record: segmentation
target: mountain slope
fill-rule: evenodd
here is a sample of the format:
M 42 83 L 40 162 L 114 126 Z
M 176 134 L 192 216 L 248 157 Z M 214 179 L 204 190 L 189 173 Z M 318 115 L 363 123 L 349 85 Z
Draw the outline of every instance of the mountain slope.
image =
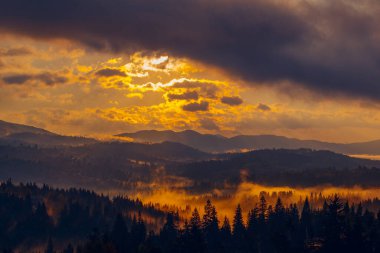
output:
M 14 135 L 14 134 L 25 133 L 41 134 L 50 135 L 55 135 L 55 134 L 46 130 L 39 128 L 38 128 L 31 126 L 13 123 L 8 122 L 0 120 L 0 137 L 4 137 Z
M 19 124 L 12 123 L 0 120 L 0 143 L 4 144 L 15 145 L 24 144 L 44 146 L 57 146 L 64 145 L 73 146 L 94 143 L 97 141 L 89 138 L 70 136 L 59 135 L 43 129 L 31 126 Z
M 66 186 L 87 187 L 99 189 L 111 189 L 119 187 L 125 189 L 134 189 L 139 182 L 149 183 L 161 176 L 165 165 L 175 163 L 182 163 L 192 161 L 209 160 L 215 156 L 194 149 L 181 144 L 168 142 L 157 144 L 149 144 L 114 142 L 99 142 L 99 143 L 77 146 L 40 147 L 23 145 L 19 146 L 4 145 L 0 145 L 0 181 L 11 178 L 16 181 L 27 182 L 47 183 L 59 186 Z

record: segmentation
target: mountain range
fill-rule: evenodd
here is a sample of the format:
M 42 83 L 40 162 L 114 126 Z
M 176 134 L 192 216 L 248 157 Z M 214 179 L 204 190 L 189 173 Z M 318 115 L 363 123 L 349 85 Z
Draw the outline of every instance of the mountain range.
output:
M 238 152 L 245 150 L 272 149 L 280 148 L 285 149 L 296 149 L 303 148 L 319 150 L 328 150 L 339 153 L 356 155 L 360 154 L 373 155 L 380 155 L 380 140 L 366 142 L 348 143 L 335 143 L 312 140 L 303 140 L 273 135 L 240 135 L 229 138 L 221 135 L 203 134 L 190 130 L 176 132 L 168 130 L 164 131 L 150 130 L 145 130 L 132 133 L 122 133 L 115 136 L 132 138 L 134 142 L 154 143 L 158 143 L 166 141 L 182 143 L 183 144 L 206 152 L 217 153 L 232 152 L 230 151 Z
M 349 186 L 376 187 L 380 186 L 380 161 L 355 158 L 322 149 L 355 148 L 355 153 L 372 147 L 375 151 L 376 145 L 359 144 L 334 144 L 315 141 L 305 141 L 276 136 L 238 136 L 229 138 L 218 135 L 206 135 L 191 131 L 176 132 L 168 131 L 145 131 L 123 135 L 140 142 L 104 141 L 80 137 L 63 136 L 38 128 L 0 121 L 0 180 L 11 178 L 19 182 L 28 182 L 47 183 L 57 186 L 87 187 L 92 189 L 107 190 L 111 189 L 136 190 L 136 187 L 150 187 L 158 183 L 183 188 L 190 191 L 208 193 L 215 189 L 222 189 L 226 184 L 236 188 L 243 179 L 253 182 L 270 185 L 305 186 L 312 186 L 329 184 L 339 186 Z M 214 153 L 205 151 L 221 152 L 240 149 L 258 149 L 247 152 Z
M 345 143 L 338 143 L 326 142 L 315 140 L 303 140 L 281 136 L 271 135 L 239 135 L 232 137 L 226 137 L 221 135 L 205 134 L 190 130 L 177 132 L 169 130 L 162 131 L 154 130 L 144 130 L 139 132 L 117 134 L 116 137 L 124 138 L 128 141 L 138 142 L 136 143 L 155 144 L 165 142 L 173 142 L 181 144 L 206 153 L 216 153 L 239 152 L 250 150 L 271 149 L 298 149 L 303 148 L 317 150 L 328 150 L 333 152 L 351 155 L 380 155 L 380 140 L 376 140 L 367 142 Z M 26 144 L 44 146 L 74 146 L 97 143 L 101 141 L 95 139 L 75 136 L 67 136 L 61 135 L 36 127 L 25 125 L 12 123 L 0 120 L 0 143 L 7 144 Z

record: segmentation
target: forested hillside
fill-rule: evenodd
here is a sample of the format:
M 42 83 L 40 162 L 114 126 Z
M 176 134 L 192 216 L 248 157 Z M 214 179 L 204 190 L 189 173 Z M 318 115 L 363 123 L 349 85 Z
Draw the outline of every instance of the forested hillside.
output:
M 83 241 L 95 227 L 100 231 L 105 231 L 113 224 L 115 217 L 119 214 L 123 215 L 123 218 L 128 226 L 144 226 L 144 230 L 156 230 L 161 227 L 165 216 L 163 212 L 156 209 L 151 205 L 145 205 L 138 200 L 133 200 L 126 197 L 117 197 L 111 198 L 107 196 L 99 195 L 92 191 L 71 188 L 66 190 L 62 189 L 52 188 L 46 185 L 40 186 L 31 183 L 15 185 L 10 180 L 0 184 L 0 249 L 16 249 L 22 252 L 30 252 L 32 248 L 37 248 L 45 244 L 49 237 L 52 237 L 59 241 L 58 246 L 62 247 L 68 241 L 74 243 Z

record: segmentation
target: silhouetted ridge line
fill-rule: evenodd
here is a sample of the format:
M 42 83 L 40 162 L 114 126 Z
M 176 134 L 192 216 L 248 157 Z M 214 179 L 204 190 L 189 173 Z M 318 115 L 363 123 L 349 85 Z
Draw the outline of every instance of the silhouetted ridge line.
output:
M 167 141 L 178 142 L 206 152 L 215 152 L 220 153 L 233 151 L 238 152 L 244 150 L 249 150 L 275 148 L 296 149 L 303 148 L 307 148 L 319 150 L 328 150 L 340 153 L 351 154 L 380 155 L 380 140 L 371 141 L 369 142 L 347 143 L 333 143 L 314 140 L 299 140 L 299 139 L 273 135 L 240 135 L 229 138 L 220 135 L 202 134 L 191 130 L 187 130 L 179 132 L 169 131 L 146 130 L 133 133 L 122 133 L 115 136 L 132 138 L 135 142 L 140 142 L 157 143 Z

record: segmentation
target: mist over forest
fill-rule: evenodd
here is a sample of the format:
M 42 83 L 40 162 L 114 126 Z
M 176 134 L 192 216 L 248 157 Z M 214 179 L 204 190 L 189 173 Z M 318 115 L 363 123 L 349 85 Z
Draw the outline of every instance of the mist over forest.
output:
M 365 252 L 377 252 L 378 246 L 372 236 L 378 235 L 378 213 L 380 209 L 380 161 L 352 157 L 331 151 L 306 148 L 284 149 L 284 147 L 260 149 L 242 152 L 206 152 L 173 140 L 139 142 L 120 140 L 101 140 L 59 135 L 40 129 L 4 123 L 0 144 L 0 194 L 1 208 L 0 245 L 4 252 L 215 252 L 330 252 L 342 248 L 349 250 L 365 247 Z M 351 244 L 354 236 L 356 245 Z
M 81 0 L 0 0 L 0 253 L 352 253 L 380 253 L 380 0 L 334 0 Z

